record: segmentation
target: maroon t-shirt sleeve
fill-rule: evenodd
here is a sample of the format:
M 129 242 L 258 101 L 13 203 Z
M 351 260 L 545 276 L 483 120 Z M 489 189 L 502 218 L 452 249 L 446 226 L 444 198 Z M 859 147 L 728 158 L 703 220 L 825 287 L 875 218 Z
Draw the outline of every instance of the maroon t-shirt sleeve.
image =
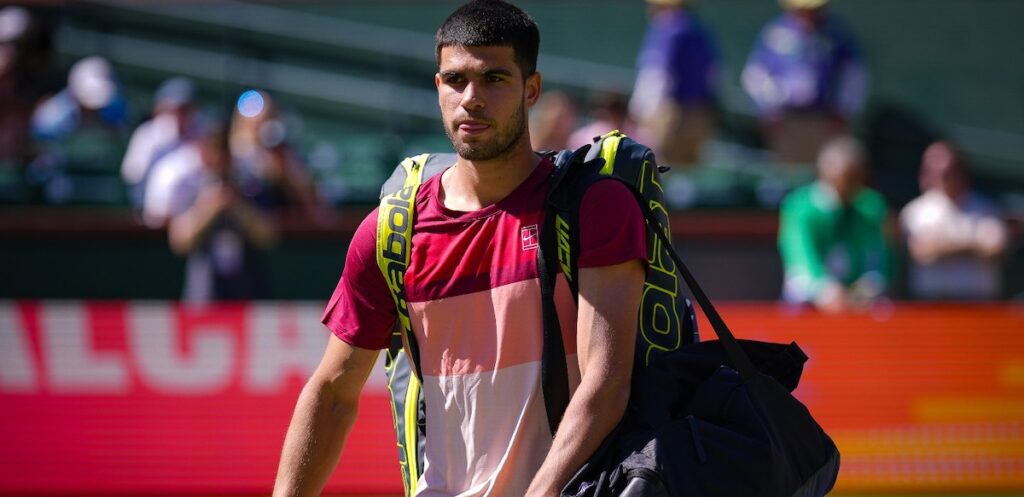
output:
M 578 261 L 578 267 L 597 267 L 619 264 L 637 259 L 647 262 L 646 236 L 646 225 L 638 203 L 633 195 L 624 184 L 610 180 L 594 183 L 586 192 L 581 202 L 580 213 L 580 253 Z
M 377 212 L 376 208 L 359 225 L 350 244 L 341 278 L 322 317 L 322 321 L 333 334 L 350 345 L 366 349 L 383 349 L 389 345 L 392 331 L 397 315 L 393 299 L 376 261 L 376 234 Z

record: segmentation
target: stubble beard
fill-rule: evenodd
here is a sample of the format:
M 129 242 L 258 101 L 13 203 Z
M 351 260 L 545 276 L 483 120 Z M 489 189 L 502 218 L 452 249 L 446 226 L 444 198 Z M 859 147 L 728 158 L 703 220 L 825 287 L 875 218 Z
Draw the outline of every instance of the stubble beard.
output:
M 525 104 L 521 103 L 518 109 L 511 117 L 508 126 L 501 128 L 494 140 L 473 143 L 465 142 L 460 140 L 457 133 L 457 126 L 445 125 L 445 130 L 457 154 L 463 159 L 473 161 L 487 161 L 502 158 L 510 154 L 523 138 L 526 130 L 525 109 Z

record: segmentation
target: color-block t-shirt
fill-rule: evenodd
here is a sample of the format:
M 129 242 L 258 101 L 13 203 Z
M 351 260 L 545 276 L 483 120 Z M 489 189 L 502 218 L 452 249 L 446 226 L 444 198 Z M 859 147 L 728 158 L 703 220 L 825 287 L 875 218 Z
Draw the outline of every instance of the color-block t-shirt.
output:
M 542 398 L 540 367 L 542 344 L 541 298 L 536 262 L 547 180 L 553 167 L 546 159 L 512 192 L 498 203 L 473 212 L 458 212 L 445 208 L 440 197 L 440 174 L 424 182 L 417 196 L 410 263 L 405 278 L 413 331 L 419 344 L 427 422 L 424 469 L 417 487 L 417 496 L 522 496 L 553 442 Z M 343 274 L 322 320 L 341 340 L 360 348 L 379 349 L 388 346 L 396 316 L 394 303 L 375 260 L 376 210 L 360 224 L 350 246 Z M 646 261 L 645 225 L 637 202 L 624 185 L 611 181 L 597 183 L 586 194 L 581 205 L 580 268 L 606 266 L 638 259 Z M 580 382 L 576 356 L 576 307 L 567 285 L 560 275 L 555 295 L 569 365 L 571 389 Z

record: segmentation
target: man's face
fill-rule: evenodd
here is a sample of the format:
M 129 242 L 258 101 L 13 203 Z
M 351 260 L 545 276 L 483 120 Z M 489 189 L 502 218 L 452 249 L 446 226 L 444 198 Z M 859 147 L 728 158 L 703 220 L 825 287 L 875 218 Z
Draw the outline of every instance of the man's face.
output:
M 835 157 L 831 160 L 840 161 L 830 167 L 823 175 L 822 179 L 833 187 L 838 195 L 841 202 L 845 205 L 849 204 L 863 188 L 865 183 L 865 172 L 866 167 L 855 159 L 848 157 Z
M 487 46 L 479 47 L 450 46 L 441 48 L 440 67 L 435 79 L 444 127 L 457 153 L 466 160 L 486 161 L 505 157 L 527 137 L 526 109 L 535 103 L 540 92 L 540 75 L 535 73 L 524 80 L 521 71 L 515 62 L 514 51 L 511 46 Z
M 944 143 L 938 143 L 930 146 L 924 154 L 920 176 L 921 191 L 936 189 L 942 191 L 948 198 L 957 199 L 968 190 L 968 180 L 960 159 L 954 149 Z
M 803 8 L 793 9 L 792 11 L 796 17 L 813 26 L 817 26 L 821 24 L 825 18 L 824 13 L 824 7 L 816 7 L 814 8 Z

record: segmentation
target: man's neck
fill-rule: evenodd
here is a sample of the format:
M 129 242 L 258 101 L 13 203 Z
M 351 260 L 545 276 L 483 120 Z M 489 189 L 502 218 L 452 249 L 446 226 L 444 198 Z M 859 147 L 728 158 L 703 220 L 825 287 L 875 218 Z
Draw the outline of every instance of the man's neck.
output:
M 523 146 L 518 147 L 510 156 L 488 161 L 471 161 L 459 157 L 455 165 L 444 173 L 441 179 L 443 205 L 448 209 L 464 212 L 471 212 L 499 202 L 519 186 L 534 170 L 540 161 L 539 156 L 530 149 L 528 140 L 523 140 Z
M 932 189 L 948 199 L 949 201 L 958 206 L 962 206 L 966 203 L 968 196 L 968 189 L 948 189 L 940 187 Z

